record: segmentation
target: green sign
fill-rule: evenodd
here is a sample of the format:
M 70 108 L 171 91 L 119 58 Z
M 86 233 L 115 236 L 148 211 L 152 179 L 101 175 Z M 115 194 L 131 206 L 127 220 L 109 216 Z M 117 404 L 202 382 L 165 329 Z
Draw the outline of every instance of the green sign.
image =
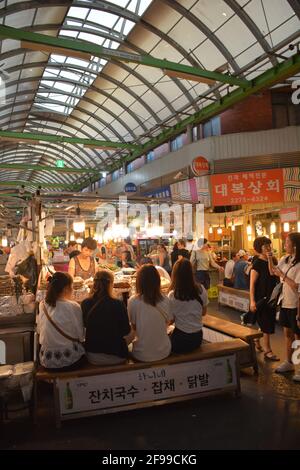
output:
M 57 160 L 56 163 L 56 167 L 59 168 L 63 168 L 64 166 L 64 160 Z

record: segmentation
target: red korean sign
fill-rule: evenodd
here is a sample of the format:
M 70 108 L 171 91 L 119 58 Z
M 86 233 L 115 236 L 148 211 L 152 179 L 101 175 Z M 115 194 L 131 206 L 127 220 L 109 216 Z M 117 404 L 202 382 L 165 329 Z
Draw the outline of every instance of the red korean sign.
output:
M 209 163 L 206 158 L 202 156 L 197 156 L 193 161 L 191 165 L 192 172 L 197 176 L 206 175 L 209 173 Z
M 269 203 L 282 202 L 284 197 L 283 182 L 283 169 L 275 169 L 273 170 L 267 170 L 235 173 L 231 174 L 220 174 L 211 176 L 212 198 L 212 202 L 214 206 L 250 204 Z

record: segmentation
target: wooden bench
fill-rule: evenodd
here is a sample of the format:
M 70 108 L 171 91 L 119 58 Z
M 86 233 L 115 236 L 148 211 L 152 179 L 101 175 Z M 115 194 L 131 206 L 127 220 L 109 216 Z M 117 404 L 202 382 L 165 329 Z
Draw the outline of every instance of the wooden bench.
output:
M 258 367 L 254 340 L 262 337 L 264 333 L 244 326 L 238 325 L 232 322 L 208 314 L 203 317 L 203 336 L 204 340 L 215 343 L 220 342 L 229 341 L 234 338 L 238 338 L 249 344 L 249 349 L 240 353 L 239 358 L 241 368 L 249 367 L 253 367 L 255 373 L 258 373 Z
M 249 349 L 249 345 L 240 339 L 234 339 L 226 342 L 211 344 L 204 344 L 194 352 L 182 355 L 172 355 L 165 359 L 154 363 L 146 363 L 130 361 L 126 364 L 113 366 L 97 366 L 87 365 L 75 371 L 65 372 L 50 372 L 41 367 L 37 369 L 35 379 L 35 417 L 38 405 L 38 382 L 43 381 L 50 382 L 53 387 L 54 406 L 56 427 L 61 427 L 61 421 L 94 415 L 104 414 L 177 402 L 230 391 L 238 396 L 240 392 L 240 375 L 238 354 Z
M 219 284 L 218 287 L 219 294 L 218 297 L 218 301 L 219 305 L 225 305 L 233 308 L 242 312 L 248 312 L 250 303 L 250 295 L 249 291 L 240 289 L 236 289 L 232 287 L 228 287 L 223 285 L 224 284 Z

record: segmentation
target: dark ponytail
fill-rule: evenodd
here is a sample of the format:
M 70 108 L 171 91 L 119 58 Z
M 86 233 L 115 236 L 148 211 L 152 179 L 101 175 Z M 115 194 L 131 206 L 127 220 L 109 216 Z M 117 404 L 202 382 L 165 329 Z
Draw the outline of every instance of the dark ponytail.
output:
M 73 283 L 73 278 L 67 273 L 60 272 L 56 272 L 53 276 L 48 279 L 49 284 L 48 287 L 45 300 L 48 305 L 55 307 L 58 299 L 61 294 L 66 287 L 71 287 Z
M 113 275 L 110 271 L 106 270 L 102 270 L 100 271 L 99 271 L 95 274 L 93 287 L 92 294 L 93 298 L 95 298 L 100 302 L 106 298 L 108 298 L 112 297 L 112 288 L 114 280 L 114 276 Z

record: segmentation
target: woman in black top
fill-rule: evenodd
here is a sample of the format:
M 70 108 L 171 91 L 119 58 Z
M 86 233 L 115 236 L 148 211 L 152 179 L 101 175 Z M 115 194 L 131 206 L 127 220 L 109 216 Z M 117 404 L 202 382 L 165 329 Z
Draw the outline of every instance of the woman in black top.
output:
M 176 262 L 178 258 L 178 242 L 175 242 L 174 247 L 173 245 L 173 249 L 170 256 L 171 256 L 171 260 L 172 268 Z
M 258 256 L 253 263 L 250 275 L 250 310 L 257 313 L 257 322 L 260 328 L 263 333 L 264 353 L 265 360 L 278 361 L 279 359 L 272 351 L 270 340 L 270 335 L 275 333 L 276 308 L 272 308 L 268 303 L 273 290 L 277 283 L 276 277 L 273 273 L 271 265 L 272 254 L 271 247 L 271 240 L 266 237 L 259 237 L 254 240 L 254 248 L 258 255 Z M 258 341 L 257 344 L 257 349 L 262 351 L 262 349 Z M 278 262 L 273 258 L 273 264 Z
M 86 336 L 85 347 L 88 361 L 95 365 L 111 365 L 126 362 L 128 355 L 128 349 L 127 345 L 132 339 L 129 334 L 131 331 L 126 307 L 122 301 L 118 300 L 113 297 L 113 274 L 105 270 L 101 270 L 95 274 L 92 296 L 88 299 L 84 300 L 81 305 L 83 316 L 84 325 L 86 329 Z

